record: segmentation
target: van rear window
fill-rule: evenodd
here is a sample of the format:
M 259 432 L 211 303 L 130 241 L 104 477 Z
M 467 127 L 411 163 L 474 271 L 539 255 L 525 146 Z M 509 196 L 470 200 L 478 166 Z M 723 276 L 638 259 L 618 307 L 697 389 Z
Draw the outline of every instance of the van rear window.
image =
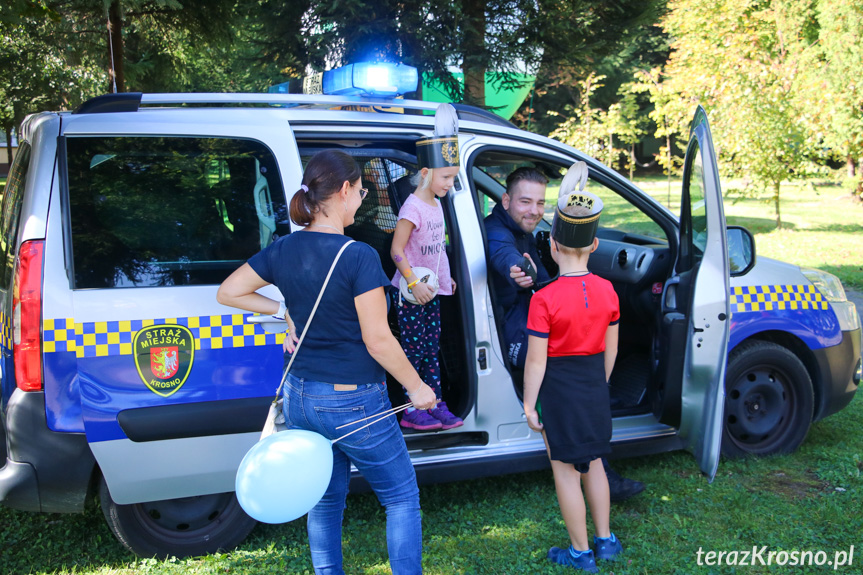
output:
M 66 142 L 68 184 L 75 288 L 143 287 L 218 284 L 256 252 L 291 230 L 277 163 L 269 149 L 259 142 L 245 139 L 177 137 L 69 137 Z

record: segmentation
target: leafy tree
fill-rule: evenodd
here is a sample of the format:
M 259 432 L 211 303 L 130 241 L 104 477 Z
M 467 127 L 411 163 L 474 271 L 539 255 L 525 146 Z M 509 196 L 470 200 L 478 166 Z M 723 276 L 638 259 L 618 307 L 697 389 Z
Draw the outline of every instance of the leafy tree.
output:
M 73 44 L 93 59 L 100 59 L 108 73 L 107 91 L 127 91 L 127 65 L 141 64 L 138 70 L 128 70 L 139 85 L 133 87 L 140 89 L 140 85 L 158 84 L 166 63 L 173 63 L 169 53 L 182 51 L 193 52 L 195 47 L 216 44 L 230 44 L 232 37 L 230 33 L 232 10 L 238 0 L 137 0 L 39 0 L 54 20 L 61 21 L 75 33 Z M 151 71 L 157 78 L 154 82 L 145 80 Z M 172 41 L 187 40 L 182 46 Z
M 675 150 L 685 149 L 689 119 L 692 113 L 687 102 L 679 97 L 670 83 L 666 79 L 660 67 L 648 71 L 639 69 L 635 74 L 636 81 L 630 89 L 635 93 L 647 93 L 653 106 L 649 116 L 657 128 L 653 134 L 665 144 L 661 146 L 656 159 L 667 177 L 667 206 L 671 206 L 672 175 L 677 173 L 678 169 L 682 164 L 684 158 L 674 155 Z
M 630 146 L 627 156 L 626 168 L 628 169 L 630 181 L 634 178 L 634 170 L 636 165 L 635 146 L 647 132 L 649 123 L 647 116 L 642 113 L 643 104 L 639 100 L 638 93 L 633 90 L 633 83 L 621 85 L 619 92 L 621 99 L 609 107 L 607 117 L 609 125 L 609 131 L 617 136 L 621 142 Z
M 603 146 L 602 140 L 608 131 L 602 126 L 603 116 L 603 110 L 591 106 L 591 98 L 595 91 L 600 88 L 605 77 L 591 73 L 586 79 L 578 83 L 577 89 L 580 96 L 578 106 L 566 106 L 565 111 L 568 117 L 549 136 L 593 156 L 598 156 Z
M 687 101 L 705 105 L 711 119 L 715 143 L 726 172 L 750 178 L 760 187 L 771 187 L 777 226 L 781 227 L 780 204 L 780 185 L 783 180 L 805 176 L 807 167 L 806 133 L 794 106 L 792 89 L 810 10 L 810 1 L 778 0 L 759 2 L 748 0 L 668 0 L 669 11 L 662 24 L 673 39 L 671 56 L 665 72 L 673 90 Z
M 46 109 L 70 109 L 97 92 L 97 86 L 105 80 L 96 63 L 77 51 L 73 41 L 75 34 L 64 22 L 53 17 L 52 13 L 41 3 L 20 1 L 6 7 L 0 14 L 0 105 L 0 127 L 7 135 L 7 158 L 11 163 L 11 152 L 8 148 L 13 130 L 18 127 L 27 114 Z
M 814 15 L 817 20 L 817 38 L 809 38 L 801 58 L 800 72 L 795 83 L 800 113 L 810 132 L 838 157 L 845 160 L 849 179 L 853 182 L 854 191 L 859 200 L 863 200 L 863 170 L 859 174 L 855 163 L 860 162 L 863 169 L 863 85 L 854 79 L 863 63 L 863 0 L 819 0 L 814 7 Z
M 565 117 L 558 113 L 568 106 L 578 106 L 580 96 L 576 86 L 591 73 L 606 76 L 602 86 L 597 88 L 591 99 L 595 107 L 607 110 L 622 98 L 619 92 L 623 84 L 631 82 L 634 72 L 639 69 L 650 69 L 664 65 L 669 51 L 667 34 L 657 25 L 663 2 L 650 2 L 624 11 L 613 21 L 594 25 L 589 36 L 583 36 L 580 20 L 563 18 L 554 25 L 563 29 L 558 34 L 566 34 L 566 23 L 571 22 L 570 33 L 582 39 L 580 44 L 569 51 L 559 48 L 555 39 L 546 42 L 542 65 L 539 70 L 532 96 L 512 120 L 523 128 L 545 134 L 552 132 Z M 651 105 L 645 96 L 638 99 L 640 114 L 646 117 Z

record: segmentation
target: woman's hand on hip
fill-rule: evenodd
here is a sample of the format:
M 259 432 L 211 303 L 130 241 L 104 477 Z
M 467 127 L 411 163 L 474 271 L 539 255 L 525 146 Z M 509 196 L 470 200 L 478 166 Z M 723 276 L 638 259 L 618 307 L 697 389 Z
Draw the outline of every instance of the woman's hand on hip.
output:
M 294 323 L 289 313 L 286 313 L 285 317 L 288 327 L 285 338 L 283 342 L 283 351 L 286 353 L 293 353 L 299 340 Z
M 434 408 L 437 404 L 437 399 L 434 391 L 426 384 L 422 383 L 420 387 L 415 391 L 408 394 L 415 408 L 420 409 L 429 409 Z

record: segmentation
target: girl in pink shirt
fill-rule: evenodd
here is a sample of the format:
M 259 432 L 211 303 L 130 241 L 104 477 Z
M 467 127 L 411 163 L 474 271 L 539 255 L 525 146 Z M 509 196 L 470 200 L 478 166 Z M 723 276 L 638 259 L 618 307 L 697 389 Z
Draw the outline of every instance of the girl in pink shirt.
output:
M 391 255 L 398 269 L 391 283 L 398 289 L 403 276 L 411 295 L 417 303 L 411 303 L 396 290 L 395 295 L 402 346 L 407 356 L 424 381 L 435 391 L 438 402 L 435 408 L 428 410 L 408 409 L 401 421 L 401 427 L 423 431 L 454 428 L 463 425 L 463 421 L 450 412 L 442 398 L 438 354 L 441 329 L 440 318 L 440 301 L 435 295 L 452 295 L 455 289 L 445 251 L 446 242 L 444 216 L 440 201 L 454 184 L 459 171 L 458 159 L 457 120 L 454 109 L 449 104 L 441 104 L 436 114 L 436 136 L 417 142 L 419 170 L 412 181 L 418 187 L 400 209 L 391 247 Z M 418 277 L 412 267 L 427 268 L 436 274 L 439 288 L 436 294 L 425 275 Z

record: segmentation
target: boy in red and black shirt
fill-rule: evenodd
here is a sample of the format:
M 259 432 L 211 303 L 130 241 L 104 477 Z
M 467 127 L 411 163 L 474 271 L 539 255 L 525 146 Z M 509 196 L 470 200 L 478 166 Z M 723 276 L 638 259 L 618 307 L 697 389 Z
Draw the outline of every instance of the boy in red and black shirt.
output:
M 600 458 L 609 454 L 612 429 L 608 382 L 617 353 L 619 312 L 618 298 L 610 282 L 588 272 L 588 256 L 599 246 L 595 235 L 603 202 L 595 195 L 574 189 L 583 190 L 588 170 L 582 161 L 572 166 L 561 184 L 561 193 L 552 228 L 552 256 L 560 268 L 560 277 L 532 297 L 528 318 L 528 350 L 525 368 L 524 407 L 529 427 L 543 433 L 552 467 L 559 504 L 571 541 L 569 549 L 553 547 L 548 552 L 549 560 L 592 572 L 597 572 L 595 559 L 614 560 L 623 548 L 609 528 L 610 503 L 608 483 Z M 596 553 L 588 547 L 585 495 L 589 503 L 596 531 L 594 538 Z

